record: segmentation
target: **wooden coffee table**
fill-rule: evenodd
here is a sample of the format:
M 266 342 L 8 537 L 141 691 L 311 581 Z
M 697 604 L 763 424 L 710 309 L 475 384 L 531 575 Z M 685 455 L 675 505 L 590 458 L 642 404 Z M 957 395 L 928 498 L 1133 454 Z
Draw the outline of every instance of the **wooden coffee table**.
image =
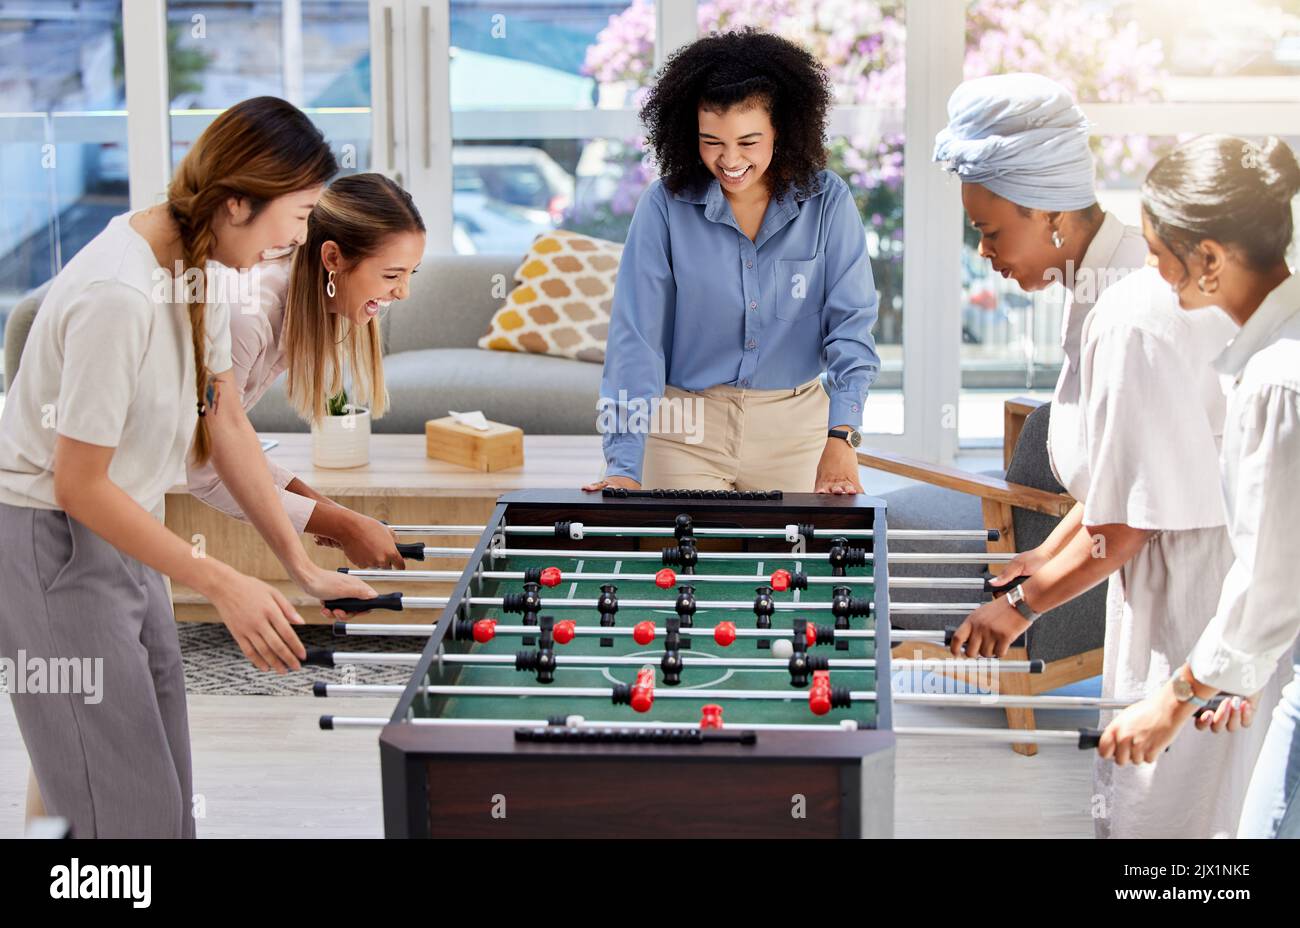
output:
M 262 436 L 280 442 L 267 455 L 323 494 L 352 509 L 393 524 L 434 524 L 483 525 L 501 494 L 519 489 L 574 488 L 599 477 L 603 464 L 599 436 L 525 436 L 523 467 L 485 474 L 426 457 L 424 434 L 372 435 L 369 465 L 348 469 L 316 469 L 312 464 L 310 433 L 267 433 Z M 183 539 L 205 547 L 206 552 L 244 573 L 266 580 L 281 590 L 309 623 L 324 623 L 318 603 L 297 590 L 260 536 L 248 525 L 228 517 L 190 496 L 182 484 L 171 488 L 166 499 L 166 525 Z M 214 608 L 194 590 L 176 584 L 172 593 L 177 617 L 180 621 L 218 621 Z M 422 582 L 408 585 L 385 583 L 372 584 L 380 593 L 396 590 L 435 597 L 450 592 L 451 584 Z M 348 565 L 339 550 L 317 546 L 309 535 L 302 539 L 314 562 L 331 569 Z M 376 622 L 430 622 L 430 612 L 379 612 L 369 618 Z M 440 536 L 426 540 L 431 544 L 472 548 L 478 536 Z M 422 569 L 463 569 L 463 561 L 443 559 L 407 563 Z M 403 541 L 421 540 L 412 535 Z

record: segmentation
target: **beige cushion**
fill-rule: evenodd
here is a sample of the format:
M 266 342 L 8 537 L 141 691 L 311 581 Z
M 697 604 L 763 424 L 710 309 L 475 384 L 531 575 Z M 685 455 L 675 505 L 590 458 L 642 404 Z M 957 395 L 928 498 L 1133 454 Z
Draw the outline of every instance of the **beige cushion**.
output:
M 614 286 L 623 245 L 557 229 L 537 237 L 514 276 L 518 285 L 507 297 L 503 306 L 493 315 L 488 333 L 477 341 L 480 348 L 550 355 L 596 363 L 604 361 Z

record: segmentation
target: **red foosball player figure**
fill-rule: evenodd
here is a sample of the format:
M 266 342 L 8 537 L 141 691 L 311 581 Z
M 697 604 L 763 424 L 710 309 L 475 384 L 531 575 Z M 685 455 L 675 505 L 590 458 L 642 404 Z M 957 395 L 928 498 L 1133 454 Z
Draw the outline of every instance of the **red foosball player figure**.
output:
M 809 692 L 809 706 L 812 713 L 819 716 L 827 714 L 831 708 L 831 684 L 829 671 L 819 670 L 813 672 L 813 679 Z
M 701 714 L 700 729 L 723 729 L 722 714 L 723 710 L 722 706 L 715 704 L 709 704 L 702 707 Z
M 633 709 L 639 713 L 648 712 L 654 703 L 655 671 L 653 667 L 647 666 L 638 671 L 637 678 L 631 689 L 631 698 L 630 703 Z

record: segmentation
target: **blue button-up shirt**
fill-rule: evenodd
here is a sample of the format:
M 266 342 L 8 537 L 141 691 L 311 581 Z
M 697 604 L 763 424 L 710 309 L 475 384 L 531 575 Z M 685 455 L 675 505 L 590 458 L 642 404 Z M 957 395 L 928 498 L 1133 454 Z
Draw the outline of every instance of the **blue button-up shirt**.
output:
M 825 372 L 830 398 L 828 425 L 860 425 L 865 394 L 879 372 L 879 361 L 871 331 L 879 310 L 861 219 L 846 183 L 831 171 L 820 172 L 820 191 L 804 198 L 791 193 L 770 200 L 756 238 L 752 242 L 740 228 L 717 180 L 672 194 L 657 180 L 642 195 L 632 220 L 617 276 L 601 391 L 599 429 L 602 433 L 607 474 L 641 479 L 646 434 L 631 408 L 662 396 L 667 383 L 692 392 L 723 384 L 755 390 L 794 388 Z

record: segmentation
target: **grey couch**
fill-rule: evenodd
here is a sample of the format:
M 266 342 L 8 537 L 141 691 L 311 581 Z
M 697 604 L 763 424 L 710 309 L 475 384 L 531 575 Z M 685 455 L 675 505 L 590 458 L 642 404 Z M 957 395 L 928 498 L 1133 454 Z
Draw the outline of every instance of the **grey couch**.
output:
M 594 434 L 601 365 L 554 357 L 479 349 L 476 344 L 514 283 L 513 274 L 522 258 L 496 255 L 426 257 L 413 280 L 409 299 L 392 304 L 383 323 L 386 377 L 392 402 L 388 415 L 374 423 L 375 432 L 420 433 L 428 419 L 444 416 L 450 410 L 465 411 L 481 409 L 489 419 L 519 426 L 528 434 Z M 6 380 L 12 383 L 24 343 L 48 284 L 25 297 L 15 307 L 6 325 L 5 366 Z M 288 407 L 280 380 L 257 405 L 250 416 L 258 431 L 305 431 L 307 427 Z

